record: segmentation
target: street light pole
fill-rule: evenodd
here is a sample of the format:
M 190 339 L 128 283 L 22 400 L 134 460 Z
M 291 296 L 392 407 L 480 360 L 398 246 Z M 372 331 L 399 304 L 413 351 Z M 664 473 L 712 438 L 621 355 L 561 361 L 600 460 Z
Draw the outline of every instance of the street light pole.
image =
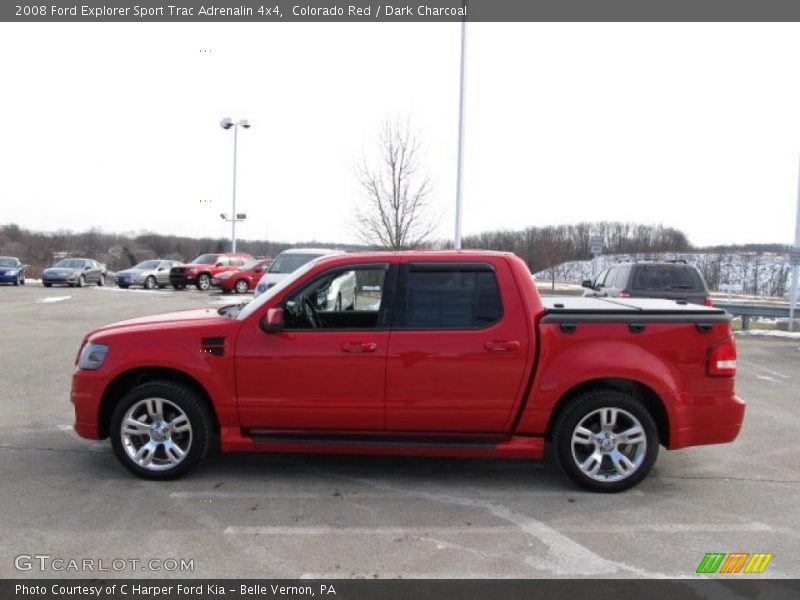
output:
M 231 247 L 231 252 L 235 254 L 236 250 L 236 183 L 237 160 L 238 124 L 238 122 L 234 127 L 234 140 L 233 163 L 232 201 L 232 213 L 231 224 L 232 228 Z
M 461 26 L 460 69 L 459 119 L 458 130 L 457 171 L 456 194 L 455 225 L 454 248 L 458 250 L 462 248 L 462 234 L 461 230 L 462 210 L 463 168 L 463 155 L 465 120 L 464 110 L 465 100 L 466 53 L 466 31 L 467 27 L 466 4 L 466 0 L 464 0 L 463 4 L 465 11 Z
M 225 117 L 220 122 L 220 126 L 226 130 L 232 128 L 234 129 L 233 169 L 232 196 L 232 202 L 231 225 L 232 229 L 231 240 L 231 252 L 236 252 L 236 225 L 237 221 L 244 220 L 244 215 L 241 216 L 236 213 L 236 193 L 237 171 L 238 133 L 238 128 L 242 127 L 246 129 L 251 127 L 247 119 L 241 119 L 234 123 L 230 117 Z M 222 218 L 227 220 L 223 213 Z
M 800 173 L 799 171 L 798 184 L 796 218 L 796 224 L 794 246 L 791 250 L 792 276 L 792 285 L 790 299 L 788 331 L 793 331 L 794 321 L 795 306 L 797 302 L 798 290 L 798 278 L 800 267 L 797 263 L 797 258 L 796 254 L 800 251 Z

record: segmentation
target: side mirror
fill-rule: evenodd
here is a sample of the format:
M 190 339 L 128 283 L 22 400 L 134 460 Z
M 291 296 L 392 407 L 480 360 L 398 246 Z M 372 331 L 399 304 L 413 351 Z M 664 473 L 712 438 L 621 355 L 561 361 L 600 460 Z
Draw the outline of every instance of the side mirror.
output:
M 582 287 L 591 289 L 593 288 L 592 281 L 590 280 L 583 280 L 581 284 Z
M 284 326 L 284 312 L 282 308 L 270 308 L 260 322 L 260 328 L 267 333 L 277 333 L 283 330 Z
M 215 267 L 222 267 L 223 265 L 223 263 L 221 262 L 217 262 L 219 263 L 216 263 Z
M 89 271 L 87 270 L 91 270 L 91 266 L 88 266 L 88 265 L 84 267 L 84 270 Z

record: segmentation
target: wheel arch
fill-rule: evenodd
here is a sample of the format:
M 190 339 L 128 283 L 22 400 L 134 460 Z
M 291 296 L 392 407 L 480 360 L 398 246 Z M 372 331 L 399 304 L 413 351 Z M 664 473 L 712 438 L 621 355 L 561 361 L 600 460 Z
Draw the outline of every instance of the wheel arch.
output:
M 610 390 L 624 393 L 631 396 L 646 408 L 655 421 L 661 446 L 669 447 L 670 439 L 670 427 L 669 416 L 662 398 L 650 387 L 638 381 L 624 378 L 601 378 L 585 381 L 572 387 L 560 397 L 549 419 L 547 429 L 547 439 L 551 441 L 554 427 L 560 415 L 575 398 L 587 392 L 605 390 Z
M 213 418 L 215 434 L 219 434 L 219 419 L 210 396 L 205 388 L 197 379 L 182 371 L 166 367 L 138 367 L 119 374 L 108 384 L 103 393 L 98 417 L 100 437 L 104 438 L 108 437 L 111 417 L 117 402 L 132 388 L 142 383 L 158 380 L 170 381 L 182 384 L 196 392 L 208 409 Z

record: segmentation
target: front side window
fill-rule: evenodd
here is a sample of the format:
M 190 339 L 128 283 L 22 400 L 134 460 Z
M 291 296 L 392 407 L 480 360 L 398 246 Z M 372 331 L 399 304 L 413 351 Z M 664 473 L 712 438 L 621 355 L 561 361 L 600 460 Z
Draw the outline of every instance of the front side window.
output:
M 490 325 L 500 320 L 502 316 L 502 301 L 494 271 L 488 265 L 482 270 L 465 270 L 461 267 L 455 267 L 451 270 L 426 267 L 415 269 L 412 265 L 407 274 L 404 329 L 476 329 Z
M 377 329 L 379 322 L 379 316 L 382 306 L 388 265 L 382 264 L 353 268 L 346 270 L 340 268 L 332 269 L 318 277 L 288 298 L 284 307 L 285 329 L 294 330 Z

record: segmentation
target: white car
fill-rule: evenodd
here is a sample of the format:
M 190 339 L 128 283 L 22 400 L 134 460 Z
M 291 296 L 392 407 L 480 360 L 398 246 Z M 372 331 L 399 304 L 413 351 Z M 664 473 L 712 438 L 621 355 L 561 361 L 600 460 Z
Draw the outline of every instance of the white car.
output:
M 330 311 L 354 310 L 356 307 L 356 293 L 357 287 L 355 271 L 347 271 L 330 281 L 327 287 L 318 292 L 316 298 L 316 306 L 317 310 Z
M 266 273 L 262 276 L 257 285 L 253 297 L 257 297 L 271 287 L 291 273 L 302 266 L 318 257 L 343 253 L 340 251 L 331 249 L 311 248 L 293 248 L 282 252 L 278 255 L 269 267 Z

